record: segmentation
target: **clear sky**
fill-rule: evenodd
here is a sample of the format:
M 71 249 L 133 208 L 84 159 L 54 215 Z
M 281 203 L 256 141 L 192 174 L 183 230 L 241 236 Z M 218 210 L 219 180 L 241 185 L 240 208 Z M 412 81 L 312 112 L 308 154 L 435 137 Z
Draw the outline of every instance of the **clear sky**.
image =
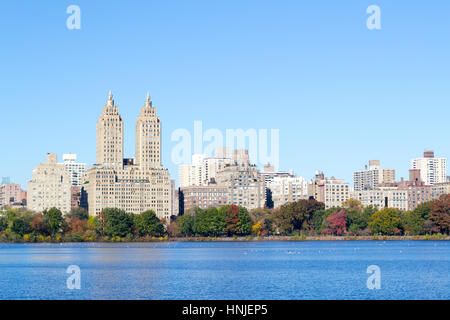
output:
M 291 170 L 310 179 L 316 169 L 351 182 L 353 170 L 362 169 L 369 159 L 380 159 L 382 166 L 397 169 L 397 178 L 407 175 L 411 158 L 421 156 L 425 149 L 434 149 L 437 156 L 450 157 L 450 0 L 423 1 L 362 0 L 344 1 L 267 1 L 263 0 L 189 1 L 93 1 L 89 0 L 47 1 L 1 0 L 0 5 L 0 144 L 0 175 L 24 185 L 31 177 L 33 167 L 43 161 L 47 152 L 56 152 L 60 161 L 63 153 L 77 153 L 79 160 L 90 165 L 95 162 L 96 122 L 111 88 L 125 124 L 125 157 L 134 157 L 135 122 L 148 90 L 163 124 L 163 163 L 174 177 L 178 176 L 177 166 L 171 162 L 171 133 L 180 127 L 193 131 L 194 120 L 202 120 L 204 128 L 279 129 L 280 133 L 280 169 Z M 81 8 L 81 30 L 70 30 L 66 28 L 67 8 L 72 3 Z M 381 30 L 368 30 L 366 8 L 374 3 L 381 8 Z

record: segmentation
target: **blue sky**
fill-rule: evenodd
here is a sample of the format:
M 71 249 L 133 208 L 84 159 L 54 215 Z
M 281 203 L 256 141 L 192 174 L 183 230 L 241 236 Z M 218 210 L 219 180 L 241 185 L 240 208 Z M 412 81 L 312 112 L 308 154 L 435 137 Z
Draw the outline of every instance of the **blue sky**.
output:
M 95 124 L 111 88 L 125 124 L 125 157 L 134 157 L 135 120 L 149 90 L 163 124 L 163 163 L 176 179 L 178 171 L 170 156 L 175 143 L 170 140 L 171 133 L 178 128 L 193 130 L 194 120 L 202 120 L 204 129 L 275 128 L 280 130 L 280 169 L 291 169 L 309 179 L 320 168 L 328 176 L 341 177 L 352 183 L 352 172 L 363 167 L 371 159 L 380 159 L 383 167 L 396 168 L 398 177 L 407 175 L 410 159 L 421 155 L 424 149 L 434 149 L 437 156 L 450 157 L 449 121 L 450 117 L 450 2 L 446 0 L 426 1 L 261 1 L 193 1 L 42 1 L 2 0 L 0 4 L 0 124 L 1 142 L 0 175 L 24 185 L 31 177 L 33 167 L 44 160 L 46 152 L 56 152 L 60 160 L 63 153 L 77 153 L 79 160 L 91 164 L 95 162 Z M 81 9 L 81 30 L 68 30 L 66 7 L 76 3 Z M 374 3 L 381 8 L 381 30 L 368 30 L 366 8 Z

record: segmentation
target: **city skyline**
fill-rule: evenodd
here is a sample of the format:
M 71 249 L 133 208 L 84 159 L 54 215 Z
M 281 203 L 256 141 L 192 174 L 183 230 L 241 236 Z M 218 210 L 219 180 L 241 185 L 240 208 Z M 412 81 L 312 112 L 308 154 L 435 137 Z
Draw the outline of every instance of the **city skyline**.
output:
M 44 153 L 77 153 L 79 161 L 92 165 L 95 161 L 95 119 L 108 91 L 112 89 L 124 119 L 125 158 L 134 157 L 134 121 L 147 91 L 151 94 L 164 121 L 162 158 L 172 177 L 177 178 L 177 165 L 170 162 L 170 154 L 175 143 L 170 140 L 172 131 L 182 127 L 193 132 L 193 121 L 202 120 L 205 129 L 280 128 L 280 169 L 293 171 L 309 180 L 317 169 L 351 183 L 353 171 L 361 167 L 370 159 L 380 159 L 385 167 L 395 169 L 398 178 L 408 176 L 409 162 L 429 149 L 435 150 L 437 157 L 449 158 L 450 145 L 447 126 L 449 93 L 446 89 L 450 67 L 443 62 L 450 52 L 450 45 L 444 41 L 450 23 L 446 17 L 450 4 L 445 1 L 437 1 L 433 8 L 417 3 L 404 4 L 377 0 L 382 12 L 382 30 L 367 30 L 366 25 L 368 3 L 327 4 L 332 13 L 325 16 L 321 4 L 287 2 L 285 7 L 277 7 L 267 2 L 213 4 L 201 1 L 190 5 L 179 3 L 173 8 L 165 4 L 138 2 L 131 6 L 101 2 L 78 1 L 83 18 L 81 30 L 68 30 L 65 26 L 67 2 L 58 5 L 26 4 L 19 1 L 0 4 L 0 24 L 6 30 L 14 30 L 14 34 L 5 34 L 4 45 L 15 50 L 0 52 L 3 64 L 2 129 L 4 155 L 0 159 L 0 176 L 11 176 L 11 181 L 25 186 L 35 165 L 44 161 Z
M 309 181 L 313 179 L 316 172 L 319 171 L 325 173 L 327 176 L 342 179 L 350 184 L 353 189 L 354 175 L 355 172 L 363 168 L 364 164 L 373 160 L 366 159 L 366 162 L 362 164 L 358 167 L 354 167 L 350 173 L 344 174 L 345 178 L 339 175 L 336 175 L 324 168 L 316 168 L 311 172 L 304 174 L 304 170 L 300 172 L 293 168 L 277 168 L 281 171 L 286 171 L 291 170 L 300 176 L 303 177 Z M 6 173 L 0 172 L 0 176 L 9 179 L 11 183 L 16 183 L 25 188 L 32 176 L 22 183 L 20 181 L 16 181 L 12 176 Z M 411 162 L 416 159 L 421 158 L 420 153 L 412 158 L 407 160 L 406 165 L 399 171 L 397 167 L 392 169 L 398 172 L 408 171 L 411 167 Z M 179 186 L 179 165 L 174 165 L 172 162 L 172 166 L 176 169 L 173 172 L 169 170 L 172 179 L 176 181 L 177 186 Z M 136 159 L 136 149 L 128 155 L 124 153 L 122 156 L 123 159 Z M 78 153 L 76 152 L 64 152 L 60 154 L 63 161 L 63 155 L 72 155 L 77 157 Z M 405 175 L 397 175 L 395 180 L 399 181 L 403 178 L 407 179 L 409 173 Z M 146 93 L 146 103 L 151 104 L 149 92 Z M 88 168 L 98 163 L 97 159 L 96 161 L 87 164 L 87 168 Z M 190 156 L 209 156 L 206 154 L 197 154 L 193 152 Z M 42 154 L 42 157 L 45 157 L 45 154 L 54 153 L 57 155 L 60 153 L 49 151 Z M 112 99 L 113 95 L 110 89 L 108 95 L 108 100 Z M 258 170 L 263 171 L 263 165 L 257 163 Z M 438 158 L 447 158 L 447 157 L 438 152 L 437 155 Z M 425 153 L 428 151 L 434 152 L 436 150 L 424 149 L 421 151 Z M 133 143 L 124 144 L 123 148 L 128 145 L 135 144 L 135 140 L 131 139 Z M 34 166 L 40 163 L 46 162 L 43 160 L 32 165 Z M 126 118 L 122 121 L 124 128 L 125 126 Z M 383 162 L 389 162 L 389 159 L 383 159 Z M 250 163 L 255 164 L 255 162 L 250 158 Z M 175 143 L 176 142 L 172 142 L 172 148 Z M 121 112 L 121 115 L 125 118 L 128 116 L 123 116 Z M 162 135 L 164 134 L 164 130 L 162 130 Z M 86 161 L 79 160 L 83 163 Z M 164 154 L 164 146 L 162 149 Z M 171 165 L 166 166 L 171 168 Z M 231 157 L 231 150 L 229 150 Z M 182 163 L 184 164 L 189 164 L 190 163 Z M 378 159 L 373 161 L 379 161 Z M 350 178 L 346 177 L 350 176 Z

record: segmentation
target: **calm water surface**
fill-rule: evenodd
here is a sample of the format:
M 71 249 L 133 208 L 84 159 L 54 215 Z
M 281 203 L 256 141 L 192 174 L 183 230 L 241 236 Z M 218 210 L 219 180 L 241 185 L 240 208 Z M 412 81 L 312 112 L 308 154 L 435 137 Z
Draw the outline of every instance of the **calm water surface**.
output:
M 105 244 L 0 244 L 0 299 L 315 299 L 450 299 L 450 242 L 430 241 L 328 241 L 318 242 L 196 242 Z M 366 272 L 368 265 L 378 265 L 381 269 L 381 290 L 369 290 L 365 284 L 369 276 Z M 69 265 L 78 265 L 81 270 L 81 290 L 68 290 L 66 283 L 69 274 L 65 272 Z

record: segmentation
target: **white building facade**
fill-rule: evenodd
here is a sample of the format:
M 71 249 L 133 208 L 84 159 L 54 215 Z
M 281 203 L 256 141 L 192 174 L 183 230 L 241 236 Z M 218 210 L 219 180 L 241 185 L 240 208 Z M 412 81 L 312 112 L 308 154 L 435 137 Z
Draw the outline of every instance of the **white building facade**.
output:
M 65 169 L 69 172 L 71 185 L 74 186 L 81 186 L 82 181 L 82 177 L 87 168 L 86 163 L 82 163 L 76 162 L 77 156 L 76 154 L 63 154 L 63 162 L 62 164 L 67 168 Z
M 29 210 L 36 212 L 40 212 L 53 207 L 57 208 L 64 213 L 70 212 L 71 206 L 71 182 L 70 175 L 64 164 L 58 164 L 56 154 L 50 153 L 47 156 L 47 161 L 35 167 L 32 174 L 32 179 L 28 182 L 27 191 L 27 206 Z
M 424 157 L 411 160 L 411 169 L 416 169 L 420 170 L 420 176 L 422 181 L 427 185 L 433 185 L 437 183 L 442 183 L 447 182 L 446 158 L 434 158 L 434 151 L 429 150 L 424 152 Z
M 380 160 L 369 160 L 369 166 L 363 170 L 355 171 L 353 176 L 354 180 L 354 189 L 355 191 L 375 189 L 379 184 L 384 183 L 391 183 L 395 181 L 395 169 L 388 169 L 380 168 Z
M 352 198 L 361 202 L 363 206 L 372 206 L 378 209 L 389 208 L 395 208 L 399 210 L 406 211 L 409 209 L 408 202 L 409 197 L 407 189 L 391 188 L 379 188 L 381 189 L 369 190 L 364 190 L 356 191 L 352 192 L 351 196 Z
M 290 202 L 294 202 L 299 200 L 308 198 L 308 182 L 302 177 L 293 177 L 290 176 L 286 177 L 275 177 L 270 181 L 266 184 L 266 188 L 271 190 L 272 200 L 274 204 L 274 208 L 278 208 L 284 204 Z

